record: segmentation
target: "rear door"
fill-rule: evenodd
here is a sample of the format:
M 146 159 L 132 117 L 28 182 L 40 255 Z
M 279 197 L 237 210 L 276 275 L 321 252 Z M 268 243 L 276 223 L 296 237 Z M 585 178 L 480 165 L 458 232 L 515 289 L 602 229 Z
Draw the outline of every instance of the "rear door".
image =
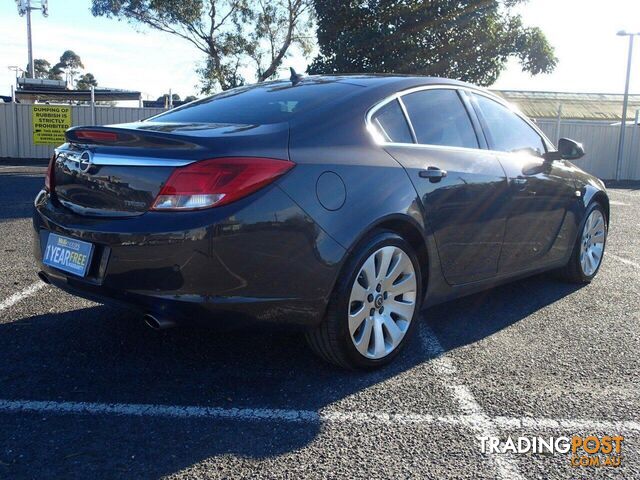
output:
M 536 266 L 541 261 L 546 263 L 562 258 L 573 243 L 575 237 L 574 222 L 570 214 L 577 201 L 575 185 L 568 165 L 563 161 L 546 161 L 540 156 L 546 152 L 547 145 L 540 133 L 521 116 L 506 106 L 482 94 L 472 93 L 470 97 L 485 131 L 490 148 L 495 151 L 509 179 L 509 210 L 503 248 L 499 263 L 499 273 L 517 272 Z
M 427 219 L 434 234 L 444 276 L 449 284 L 458 284 L 490 278 L 496 274 L 506 219 L 505 206 L 507 191 L 506 176 L 495 154 L 488 152 L 476 118 L 465 104 L 465 100 L 455 88 L 443 87 L 428 87 L 406 93 L 373 110 L 369 117 L 369 123 L 386 150 L 405 168 L 421 198 Z M 408 125 L 403 112 L 409 120 Z

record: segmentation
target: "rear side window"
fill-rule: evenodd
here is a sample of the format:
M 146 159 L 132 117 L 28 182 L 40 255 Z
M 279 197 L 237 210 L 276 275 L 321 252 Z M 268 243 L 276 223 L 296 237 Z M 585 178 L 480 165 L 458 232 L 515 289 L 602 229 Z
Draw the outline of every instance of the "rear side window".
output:
M 451 89 L 435 89 L 415 92 L 402 97 L 417 138 L 418 143 L 423 144 L 473 148 L 480 148 L 473 126 L 466 110 L 456 91 Z
M 308 79 L 294 85 L 290 82 L 281 81 L 236 88 L 170 111 L 148 119 L 154 122 L 201 123 L 222 123 L 258 125 L 285 122 L 290 120 L 297 114 L 307 111 L 324 104 L 335 101 L 363 87 L 343 82 L 318 79 Z
M 397 100 L 393 100 L 383 106 L 375 112 L 371 118 L 371 122 L 381 138 L 386 142 L 401 143 L 413 143 L 413 139 L 410 130 L 403 112 Z
M 487 127 L 490 138 L 491 148 L 495 150 L 509 152 L 533 150 L 542 155 L 546 150 L 541 136 L 526 122 L 516 114 L 504 106 L 495 101 L 481 95 L 473 94 L 474 100 Z

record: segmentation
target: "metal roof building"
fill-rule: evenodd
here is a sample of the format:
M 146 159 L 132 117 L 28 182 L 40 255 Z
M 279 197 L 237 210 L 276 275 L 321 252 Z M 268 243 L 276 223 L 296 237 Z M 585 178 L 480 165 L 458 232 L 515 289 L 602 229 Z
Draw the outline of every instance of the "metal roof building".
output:
M 33 103 L 36 101 L 61 101 L 65 102 L 70 101 L 91 101 L 91 90 L 55 90 L 27 89 L 17 89 L 15 92 L 16 99 L 24 103 Z M 141 92 L 115 89 L 96 89 L 94 91 L 94 97 L 96 101 L 118 101 L 129 100 L 140 101 L 141 97 Z
M 25 103 L 34 103 L 37 101 L 60 101 L 64 102 L 71 101 L 84 101 L 88 102 L 92 101 L 92 93 L 90 89 L 82 90 L 71 89 L 67 88 L 67 82 L 63 80 L 37 79 L 20 77 L 16 79 L 17 87 L 15 91 L 15 96 L 16 100 Z M 130 100 L 141 101 L 142 97 L 141 92 L 118 89 L 100 88 L 93 88 L 93 99 L 96 101 L 115 101 Z
M 623 94 L 591 93 L 550 92 L 538 91 L 493 90 L 493 92 L 499 95 L 509 102 L 515 105 L 528 117 L 540 119 L 557 117 L 559 105 L 562 109 L 561 114 L 562 119 L 613 121 L 620 121 L 622 116 Z M 628 119 L 633 120 L 636 109 L 640 109 L 640 95 L 629 95 L 629 105 L 627 113 Z

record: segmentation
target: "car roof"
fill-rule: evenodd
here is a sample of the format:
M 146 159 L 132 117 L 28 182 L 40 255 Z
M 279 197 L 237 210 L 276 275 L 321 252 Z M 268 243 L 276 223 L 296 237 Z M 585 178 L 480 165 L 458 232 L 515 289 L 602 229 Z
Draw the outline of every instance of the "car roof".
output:
M 415 88 L 433 85 L 446 85 L 454 87 L 460 87 L 482 91 L 492 97 L 496 97 L 484 88 L 465 82 L 446 78 L 425 76 L 396 74 L 334 74 L 332 75 L 315 75 L 303 76 L 294 82 L 288 79 L 282 79 L 255 85 L 266 85 L 270 84 L 277 87 L 295 86 L 331 84 L 342 84 L 353 87 L 362 87 L 350 90 L 349 94 L 340 98 L 339 103 L 330 102 L 319 108 L 329 110 L 339 105 L 348 104 L 347 108 L 352 109 L 355 116 L 360 115 L 359 111 L 361 107 L 367 109 L 391 95 Z M 314 111 L 302 113 L 291 121 L 302 124 L 310 121 L 315 122 L 318 112 L 314 108 Z
M 348 83 L 363 86 L 378 86 L 385 85 L 408 86 L 439 84 L 447 84 L 473 88 L 483 88 L 476 85 L 461 81 L 442 77 L 425 76 L 389 73 L 371 73 L 367 74 L 357 73 L 344 73 L 346 74 L 316 75 L 302 76 L 297 83 L 302 83 L 311 81 L 315 83 L 329 83 L 333 82 Z M 273 81 L 282 83 L 291 82 L 287 78 Z
M 366 74 L 347 74 L 317 75 L 302 76 L 294 85 L 303 85 L 311 83 L 320 84 L 341 83 L 347 85 L 354 85 L 363 87 L 359 93 L 354 92 L 354 96 L 375 96 L 376 94 L 385 96 L 390 94 L 417 87 L 433 85 L 447 85 L 483 91 L 487 95 L 502 101 L 499 97 L 482 87 L 463 81 L 440 77 L 397 74 L 378 74 L 374 73 Z M 291 85 L 291 79 L 280 79 L 270 82 L 265 82 L 256 86 L 267 84 Z

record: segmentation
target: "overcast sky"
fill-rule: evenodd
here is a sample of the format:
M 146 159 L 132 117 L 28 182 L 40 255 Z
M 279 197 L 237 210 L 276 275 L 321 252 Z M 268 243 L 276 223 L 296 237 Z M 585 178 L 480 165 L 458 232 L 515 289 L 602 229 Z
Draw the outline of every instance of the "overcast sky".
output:
M 149 31 L 137 31 L 129 23 L 94 17 L 89 12 L 90 0 L 49 0 L 50 16 L 44 19 L 37 11 L 33 16 L 33 45 L 35 58 L 45 58 L 54 65 L 64 50 L 71 49 L 81 56 L 87 72 L 93 73 L 101 86 L 143 91 L 147 98 L 155 98 L 171 89 L 183 97 L 198 93 L 195 65 L 203 59 L 198 51 L 187 42 L 165 34 Z M 560 62 L 552 74 L 532 77 L 523 73 L 516 61 L 511 62 L 496 84 L 495 88 L 529 90 L 592 92 L 623 92 L 628 40 L 616 36 L 617 30 L 624 29 L 640 32 L 640 0 L 531 0 L 520 8 L 525 24 L 542 28 L 556 50 Z M 26 19 L 18 16 L 14 0 L 0 0 L 0 94 L 9 94 L 10 87 L 14 82 L 13 73 L 6 68 L 11 65 L 27 66 Z M 631 87 L 631 92 L 640 93 L 640 37 L 636 42 Z M 298 55 L 285 61 L 285 68 L 291 65 L 299 71 L 305 71 L 307 62 Z

